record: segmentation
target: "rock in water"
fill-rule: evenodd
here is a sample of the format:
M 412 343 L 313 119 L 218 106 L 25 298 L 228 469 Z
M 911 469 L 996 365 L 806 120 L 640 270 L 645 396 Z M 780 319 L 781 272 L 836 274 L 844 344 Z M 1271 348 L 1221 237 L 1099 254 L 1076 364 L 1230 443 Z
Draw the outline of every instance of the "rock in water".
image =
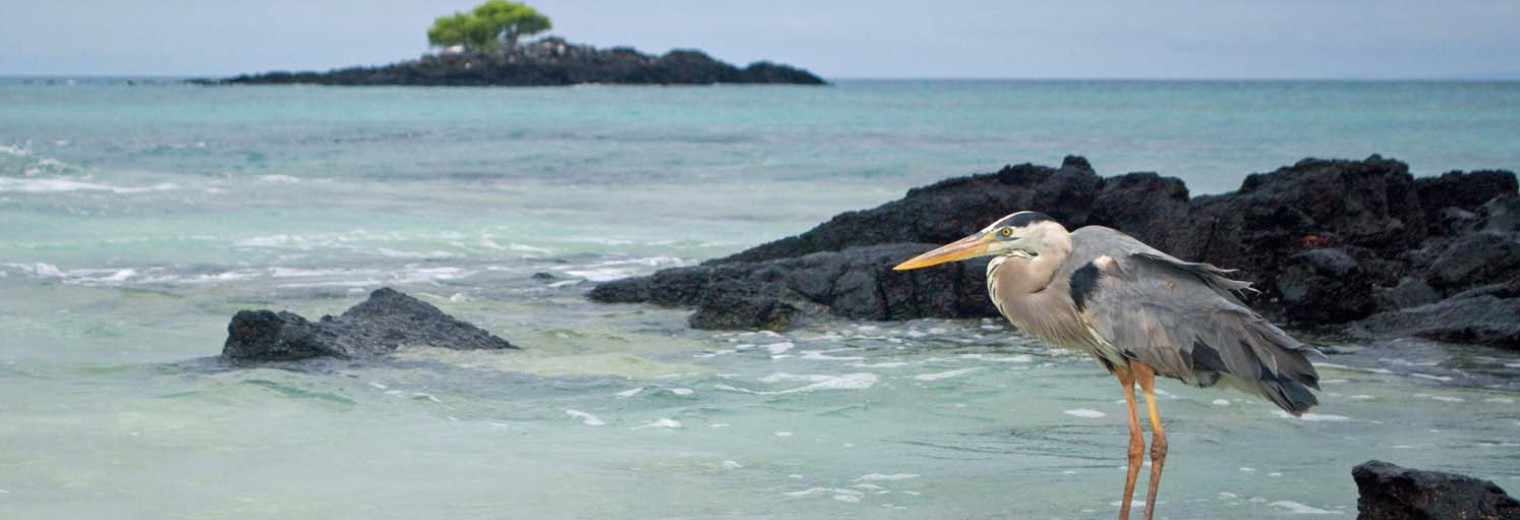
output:
M 1385 462 L 1373 460 L 1356 466 L 1352 473 L 1359 489 L 1358 520 L 1515 520 L 1520 519 L 1520 502 L 1512 498 L 1492 482 L 1462 475 L 1440 472 L 1409 469 Z
M 601 284 L 589 294 L 593 300 L 610 303 L 650 302 L 662 306 L 692 306 L 698 309 L 689 322 L 693 327 L 705 329 L 751 329 L 782 330 L 801 320 L 802 315 L 830 314 L 851 319 L 891 320 L 970 315 L 993 316 L 996 311 L 988 299 L 983 282 L 969 283 L 984 276 L 986 261 L 962 262 L 938 269 L 902 273 L 890 270 L 897 262 L 934 246 L 925 242 L 851 248 L 810 254 L 800 257 L 665 269 L 648 278 L 632 278 Z
M 312 323 L 303 317 L 287 311 L 276 312 L 268 310 L 244 310 L 236 313 L 228 327 L 229 336 L 224 345 L 222 356 L 229 360 L 266 361 L 290 361 L 318 357 L 330 357 L 347 358 L 352 356 L 337 347 L 335 330 Z
M 799 312 L 795 306 L 779 298 L 759 296 L 744 293 L 743 283 L 734 283 L 737 291 L 712 290 L 707 292 L 702 301 L 698 302 L 697 311 L 690 316 L 688 323 L 692 328 L 714 330 L 753 329 L 779 331 L 789 329 Z
M 1442 342 L 1477 344 L 1520 349 L 1520 297 L 1503 297 L 1503 293 L 1472 293 L 1425 305 L 1379 313 L 1350 325 L 1348 330 L 1352 336 L 1367 339 L 1399 337 L 1418 337 Z
M 1116 228 L 1179 257 L 1239 270 L 1237 276 L 1261 290 L 1248 303 L 1272 319 L 1298 325 L 1336 325 L 1470 296 L 1470 291 L 1520 277 L 1520 236 L 1514 232 L 1520 211 L 1513 172 L 1451 172 L 1440 177 L 1416 179 L 1402 162 L 1373 156 L 1361 161 L 1307 159 L 1272 172 L 1250 175 L 1236 192 L 1191 197 L 1182 181 L 1145 172 L 1102 178 L 1083 157 L 1067 157 L 1058 168 L 1025 164 L 1005 167 L 998 172 L 953 178 L 908 191 L 906 197 L 869 209 L 842 213 L 808 231 L 696 266 L 667 269 L 652 275 L 603 283 L 588 294 L 595 301 L 697 307 L 692 325 L 705 328 L 773 328 L 819 313 L 854 319 L 884 320 L 993 317 L 998 314 L 986 296 L 984 262 L 964 262 L 905 272 L 889 271 L 897 262 L 975 231 L 994 219 L 1017 210 L 1040 210 L 1071 228 L 1099 225 Z M 1425 337 L 1503 345 L 1514 344 L 1513 321 L 1465 324 L 1460 330 L 1414 332 Z M 1490 292 L 1509 309 L 1520 303 L 1513 293 Z M 786 319 L 767 319 L 776 304 L 787 304 Z M 1366 326 L 1365 332 L 1380 336 L 1389 328 Z M 1436 308 L 1424 310 L 1434 319 L 1448 315 Z M 1370 325 L 1398 322 L 1392 314 Z M 1475 319 L 1490 320 L 1502 315 L 1490 312 Z
M 320 357 L 347 359 L 386 355 L 404 346 L 428 346 L 462 350 L 486 350 L 517 349 L 511 343 L 473 325 L 453 318 L 432 305 L 390 288 L 382 288 L 373 292 L 369 298 L 336 317 L 326 316 L 314 323 L 294 313 L 263 310 L 238 312 L 230 322 L 222 356 L 226 359 L 238 362 L 292 361 Z

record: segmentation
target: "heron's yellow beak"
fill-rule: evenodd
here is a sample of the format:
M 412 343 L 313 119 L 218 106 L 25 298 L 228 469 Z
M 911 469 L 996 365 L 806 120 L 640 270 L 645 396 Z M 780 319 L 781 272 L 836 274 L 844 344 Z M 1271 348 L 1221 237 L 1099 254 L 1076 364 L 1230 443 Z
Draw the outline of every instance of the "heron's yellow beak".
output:
M 994 241 L 983 234 L 977 233 L 912 258 L 894 267 L 895 272 L 922 268 L 949 262 L 987 255 L 990 251 L 990 246 Z

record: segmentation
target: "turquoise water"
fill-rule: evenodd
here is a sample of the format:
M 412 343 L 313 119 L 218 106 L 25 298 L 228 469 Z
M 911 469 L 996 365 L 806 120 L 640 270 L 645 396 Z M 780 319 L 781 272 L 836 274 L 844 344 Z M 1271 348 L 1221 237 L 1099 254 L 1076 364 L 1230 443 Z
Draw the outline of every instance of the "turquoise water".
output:
M 1108 518 L 1117 508 L 1125 436 L 1117 386 L 1090 361 L 1050 349 L 992 322 L 826 323 L 780 336 L 686 331 L 683 311 L 586 303 L 581 296 L 591 283 L 696 262 L 800 231 L 838 212 L 888 202 L 915 185 L 1016 162 L 1058 163 L 1064 154 L 1085 154 L 1104 175 L 1147 169 L 1184 178 L 1196 194 L 1233 189 L 1243 176 L 1312 156 L 1360 158 L 1375 152 L 1407 161 L 1417 175 L 1481 168 L 1520 169 L 1520 83 L 1500 83 L 843 81 L 830 88 L 666 88 L 464 89 L 202 88 L 159 82 L 9 80 L 0 80 L 0 486 L 0 518 L 882 518 Z M 1326 365 L 1324 405 L 1310 420 L 1288 420 L 1243 395 L 1162 384 L 1173 446 L 1159 515 L 1171 518 L 1276 518 L 1301 514 L 1355 515 L 1349 467 L 1369 458 L 1469 472 L 1520 488 L 1520 396 L 1509 390 L 1456 385 L 1469 365 L 1520 368 L 1515 358 L 1480 350 L 1455 365 L 1441 353 L 1380 360 L 1388 369 Z M 287 308 L 311 315 L 339 312 L 382 284 L 411 292 L 528 348 L 510 355 L 415 349 L 383 364 L 228 371 L 203 358 L 219 353 L 228 317 L 240 307 Z M 535 271 L 556 274 L 552 284 L 529 279 Z

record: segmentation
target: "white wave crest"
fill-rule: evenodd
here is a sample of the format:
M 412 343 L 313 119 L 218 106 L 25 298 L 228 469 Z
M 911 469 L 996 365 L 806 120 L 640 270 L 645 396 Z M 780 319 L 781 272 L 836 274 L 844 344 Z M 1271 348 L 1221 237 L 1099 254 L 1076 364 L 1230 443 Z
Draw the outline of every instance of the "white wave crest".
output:
M 1318 508 L 1291 501 L 1279 501 L 1268 504 L 1269 506 L 1279 508 L 1290 514 L 1311 515 L 1319 515 L 1342 514 L 1342 512 Z
M 776 373 L 759 379 L 763 382 L 772 384 L 787 381 L 807 381 L 812 383 L 804 386 L 778 391 L 758 391 L 740 388 L 729 385 L 714 385 L 715 389 L 759 395 L 782 395 L 823 390 L 862 390 L 872 388 L 880 378 L 875 374 L 869 373 L 858 373 L 839 375 L 797 375 L 785 373 Z
M 575 418 L 581 419 L 583 423 L 588 426 L 602 426 L 606 424 L 603 420 L 589 413 L 577 410 L 567 409 L 565 411 L 568 416 Z
M 0 177 L 0 193 L 6 192 L 40 194 L 61 193 L 84 191 L 101 191 L 122 194 L 132 194 L 178 190 L 179 186 L 173 183 L 162 183 L 150 186 L 138 187 L 127 187 L 87 182 L 79 180 L 55 178 L 10 178 Z
M 1100 411 L 1089 409 L 1074 409 L 1062 411 L 1064 414 L 1084 418 L 1101 418 L 1106 416 L 1106 413 Z
M 13 145 L 0 145 L 0 154 L 18 157 L 27 157 L 31 156 L 30 145 Z
M 628 259 L 611 260 L 582 266 L 574 266 L 562 269 L 567 274 L 595 282 L 602 282 L 611 281 L 653 271 L 659 268 L 680 266 L 686 262 L 681 259 L 669 256 L 656 256 Z

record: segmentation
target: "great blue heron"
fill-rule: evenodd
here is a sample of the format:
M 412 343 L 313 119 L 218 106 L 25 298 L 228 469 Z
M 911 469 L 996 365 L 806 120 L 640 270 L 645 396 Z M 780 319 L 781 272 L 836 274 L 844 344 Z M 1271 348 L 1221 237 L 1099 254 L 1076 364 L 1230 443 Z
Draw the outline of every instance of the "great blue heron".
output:
M 976 233 L 903 262 L 895 270 L 916 269 L 972 257 L 995 256 L 987 266 L 987 286 L 992 302 L 1013 325 L 1050 343 L 1091 354 L 1121 382 L 1127 404 L 1130 436 L 1127 477 L 1119 517 L 1127 520 L 1145 446 L 1138 415 L 1134 385 L 1143 391 L 1152 432 L 1150 455 L 1152 464 L 1143 518 L 1151 520 L 1168 444 L 1152 391 L 1156 374 L 1196 386 L 1209 387 L 1221 383 L 1265 398 L 1296 417 L 1318 403 L 1310 388 L 1318 389 L 1318 375 L 1305 355 L 1319 351 L 1298 341 L 1251 310 L 1235 294 L 1248 289 L 1250 284 L 1225 277 L 1231 272 L 1209 264 L 1181 261 L 1114 229 L 1090 225 L 1071 232 L 1050 217 L 1026 210 L 1009 215 Z

